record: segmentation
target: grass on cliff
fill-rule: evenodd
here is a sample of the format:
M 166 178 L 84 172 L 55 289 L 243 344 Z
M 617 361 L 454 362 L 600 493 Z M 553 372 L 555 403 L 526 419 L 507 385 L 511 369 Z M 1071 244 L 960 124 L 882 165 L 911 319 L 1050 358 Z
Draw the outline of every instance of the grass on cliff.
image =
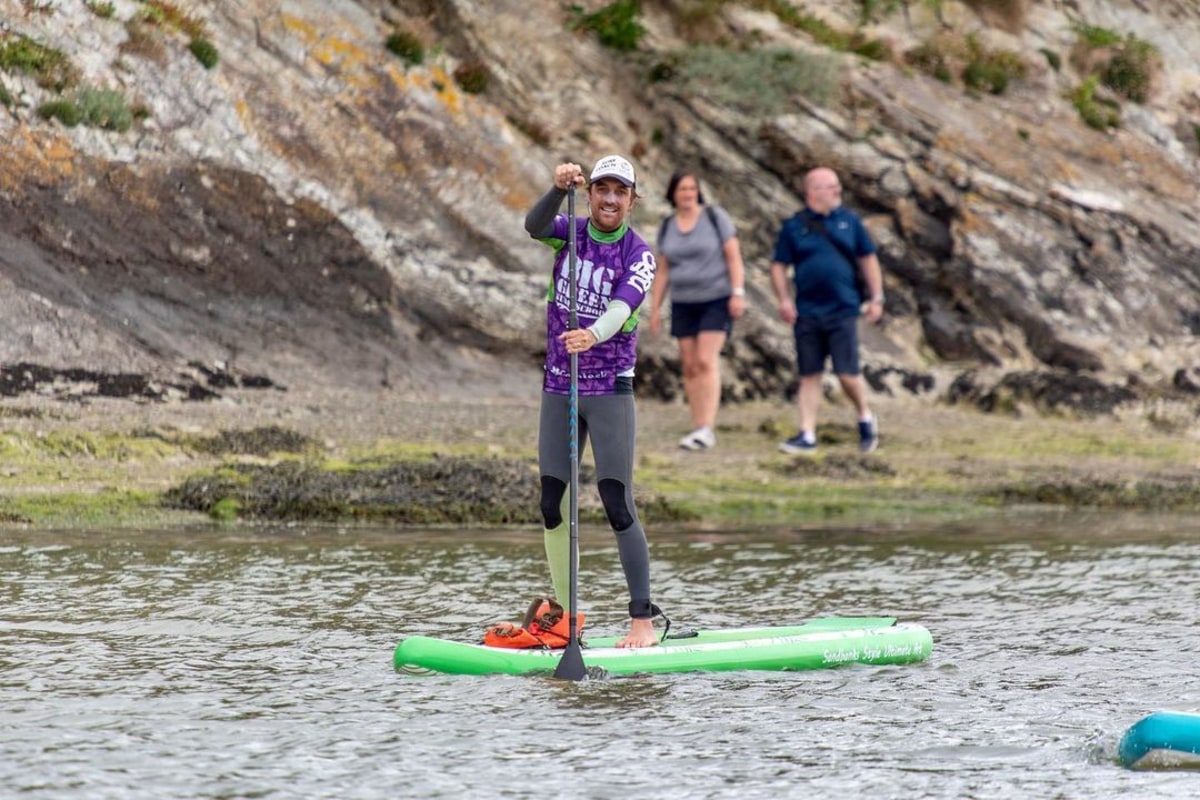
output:
M 114 3 L 107 0 L 86 0 L 86 4 L 89 10 L 96 16 L 105 19 L 111 19 L 115 14 L 116 9 Z
M 82 87 L 69 98 L 62 98 L 43 103 L 37 111 L 46 120 L 56 119 L 68 127 L 82 125 L 121 133 L 129 130 L 133 125 L 136 114 L 127 103 L 123 94 L 117 90 Z
M 2 33 L 0 37 L 0 70 L 12 73 L 20 73 L 32 76 L 40 87 L 57 92 L 62 92 L 78 83 L 82 74 L 65 53 L 20 34 Z
M 827 105 L 839 92 L 839 66 L 835 60 L 825 55 L 804 53 L 784 48 L 755 48 L 740 50 L 711 45 L 697 45 L 685 51 L 671 55 L 651 68 L 651 81 L 679 81 L 691 94 L 702 96 L 719 105 L 734 108 L 749 114 L 772 113 L 789 104 L 794 96 L 799 95 L 818 105 Z
M 1097 26 L 1079 24 L 1076 28 L 1076 42 L 1070 55 L 1073 66 L 1084 76 L 1082 81 L 1067 97 L 1089 127 L 1102 131 L 1120 126 L 1120 106 L 1115 97 L 1105 96 L 1101 89 L 1137 103 L 1147 102 L 1162 71 L 1162 53 L 1151 43 L 1131 34 L 1123 36 L 1117 31 Z
M 953 83 L 957 80 L 967 89 L 999 95 L 1006 92 L 1010 83 L 1026 77 L 1028 67 L 1019 54 L 1011 51 L 986 48 L 974 34 L 964 34 L 949 30 L 939 32 L 905 54 L 906 60 L 915 68 L 945 83 Z

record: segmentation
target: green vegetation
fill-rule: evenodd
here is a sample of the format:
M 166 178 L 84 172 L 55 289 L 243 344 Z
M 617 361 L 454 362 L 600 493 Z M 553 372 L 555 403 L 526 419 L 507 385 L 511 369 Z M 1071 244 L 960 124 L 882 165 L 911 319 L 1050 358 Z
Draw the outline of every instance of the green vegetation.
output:
M 786 0 L 750 0 L 747 4 L 754 8 L 773 14 L 784 24 L 808 35 L 817 42 L 834 50 L 856 54 L 872 60 L 888 60 L 893 56 L 890 47 L 884 40 L 867 38 L 861 31 L 844 31 L 833 27 L 816 16 L 798 8 Z M 602 44 L 613 49 L 626 52 L 636 51 L 646 31 L 640 22 L 641 4 L 638 0 L 619 0 L 588 14 L 581 5 L 573 5 L 569 29 L 594 32 Z M 684 0 L 671 6 L 674 22 L 686 35 L 711 27 L 722 7 L 733 4 L 734 0 Z
M 81 122 L 82 116 L 77 105 L 72 101 L 63 99 L 44 102 L 38 109 L 38 114 L 47 120 L 57 120 L 67 127 L 75 127 Z
M 96 433 L 54 426 L 51 418 L 36 414 L 29 418 L 40 420 L 37 432 L 0 430 L 0 522 L 54 526 L 172 525 L 196 522 L 197 514 L 163 508 L 162 499 L 167 482 L 178 478 L 174 473 L 195 471 L 226 458 L 294 460 L 297 454 L 318 454 L 320 447 L 310 438 L 275 425 L 245 430 L 229 430 L 206 436 L 172 430 L 142 429 L 126 433 L 112 432 Z M 236 503 L 227 502 L 209 512 L 214 519 L 232 519 L 239 511 Z M 6 408 L 1 417 L 26 418 Z M 228 466 L 220 473 L 225 476 L 235 474 L 235 466 Z
M 1080 43 L 1085 47 L 1093 50 L 1118 45 L 1121 41 L 1121 36 L 1116 32 L 1099 26 L 1079 25 L 1075 30 Z
M 48 120 L 57 120 L 70 128 L 80 124 L 92 127 L 120 132 L 128 131 L 132 127 L 134 115 L 120 92 L 114 90 L 83 87 L 70 98 L 62 98 L 44 103 L 38 109 L 39 115 Z
M 1169 483 L 1150 481 L 1108 481 L 1068 484 L 1051 481 L 1035 481 L 1016 482 L 998 489 L 982 498 L 1000 505 L 1037 504 L 1078 508 L 1084 507 L 1114 510 L 1148 510 L 1157 512 L 1194 511 L 1197 505 L 1197 486 L 1185 482 Z
M 637 19 L 641 10 L 640 0 L 618 0 L 592 13 L 585 13 L 583 7 L 578 5 L 571 5 L 572 19 L 569 25 L 570 29 L 594 32 L 602 44 L 615 50 L 628 52 L 636 50 L 646 30 Z
M 1137 103 L 1144 103 L 1149 97 L 1152 82 L 1161 65 L 1159 50 L 1152 44 L 1130 34 L 1122 43 L 1112 57 L 1101 76 L 1103 83 L 1119 94 Z
M 105 18 L 112 18 L 115 13 L 115 7 L 114 3 L 103 0 L 87 0 L 86 4 L 89 10 L 98 17 Z
M 215 436 L 205 437 L 181 437 L 176 441 L 192 450 L 212 455 L 248 455 L 264 457 L 278 453 L 301 454 L 315 454 L 319 449 L 318 444 L 311 438 L 279 426 L 272 425 L 245 430 L 223 431 Z
M 902 0 L 855 0 L 859 8 L 859 19 L 861 24 L 870 24 L 890 15 L 902 7 Z
M 720 529 L 747 525 L 916 524 L 948 518 L 983 518 L 1001 508 L 1024 505 L 1200 511 L 1200 480 L 1192 467 L 1194 445 L 1177 431 L 1159 430 L 1144 420 L 1078 419 L 1030 414 L 1014 417 L 963 408 L 899 405 L 883 412 L 907 423 L 889 430 L 886 449 L 860 456 L 854 425 L 831 420 L 819 430 L 821 452 L 813 457 L 783 458 L 773 447 L 792 430 L 792 409 L 781 403 L 734 404 L 723 413 L 720 459 L 696 459 L 675 447 L 675 431 L 661 420 L 677 420 L 678 408 L 643 406 L 650 421 L 639 436 L 638 511 L 652 526 L 693 521 Z M 536 453 L 523 426 L 484 436 L 433 429 L 401 441 L 368 438 L 332 453 L 306 435 L 275 426 L 197 435 L 172 428 L 100 433 L 79 429 L 56 415 L 22 416 L 9 407 L 0 414 L 15 430 L 0 430 L 0 523 L 40 526 L 163 526 L 239 520 L 368 521 L 420 525 L 538 525 Z M 581 478 L 581 521 L 604 524 L 590 459 L 584 459 Z
M 912 66 L 944 83 L 952 83 L 954 78 L 950 60 L 950 55 L 946 48 L 940 45 L 940 40 L 936 38 L 927 41 L 906 53 L 906 58 Z
M 425 46 L 419 37 L 411 31 L 406 29 L 395 29 L 387 38 L 385 42 L 386 49 L 404 61 L 406 65 L 413 66 L 422 64 L 425 57 Z
M 190 521 L 185 515 L 160 507 L 158 492 L 124 489 L 109 485 L 97 491 L 81 492 L 71 491 L 29 495 L 14 495 L 0 499 L 0 521 L 18 524 L 60 528 L 77 527 L 93 529 L 124 526 L 161 527 L 184 524 Z
M 189 38 L 189 50 L 206 69 L 214 69 L 219 60 L 219 52 L 208 36 L 206 22 L 201 18 L 189 14 L 167 0 L 139 0 L 143 4 L 127 26 L 130 32 L 130 47 L 122 49 L 128 52 L 160 61 L 161 42 L 156 42 L 148 31 L 136 29 L 146 27 L 181 32 Z M 139 42 L 132 42 L 136 34 L 139 38 Z
M 884 61 L 892 58 L 892 50 L 886 41 L 868 38 L 860 31 L 846 31 L 835 28 L 814 15 L 786 0 L 680 0 L 669 5 L 675 25 L 695 44 L 697 33 L 716 28 L 714 23 L 722 8 L 729 5 L 745 5 L 775 15 L 780 22 L 809 36 L 818 43 L 840 52 L 853 53 L 872 60 Z M 883 13 L 889 13 L 900 6 L 901 0 L 856 0 L 860 5 L 860 17 L 864 25 Z M 724 36 L 710 37 L 706 43 L 730 45 Z
M 1162 67 L 1161 53 L 1154 45 L 1131 34 L 1123 36 L 1115 31 L 1097 26 L 1081 25 L 1076 27 L 1077 41 L 1072 53 L 1072 62 L 1085 77 L 1084 82 L 1073 92 L 1071 99 L 1086 124 L 1101 131 L 1119 124 L 1119 105 L 1116 100 L 1099 96 L 1099 88 L 1103 86 L 1114 94 L 1134 102 L 1143 103 L 1149 99 L 1155 80 Z
M 85 125 L 118 132 L 125 132 L 132 127 L 133 115 L 122 93 L 115 90 L 84 87 L 76 93 L 76 102 L 80 110 L 82 121 Z
M 160 65 L 165 65 L 167 57 L 163 34 L 154 26 L 135 20 L 129 21 L 126 25 L 127 39 L 119 45 L 119 49 L 121 53 L 144 59 Z
M 137 12 L 134 19 L 155 26 L 161 26 L 165 24 L 166 20 L 165 14 L 161 7 L 154 5 L 146 5 Z
M 209 511 L 209 516 L 213 519 L 219 521 L 233 521 L 239 518 L 243 511 L 242 503 L 232 498 L 224 498 L 213 505 Z
M 957 76 L 966 88 L 998 95 L 1007 91 L 1010 81 L 1024 78 L 1028 67 L 1019 55 L 1011 51 L 991 50 L 983 46 L 974 35 L 963 36 L 952 32 L 942 32 L 907 53 L 906 57 L 911 65 L 945 83 L 953 83 Z
M 1099 84 L 1099 78 L 1093 75 L 1085 80 L 1072 94 L 1070 98 L 1072 103 L 1086 124 L 1094 129 L 1103 131 L 1118 126 L 1120 121 L 1120 107 L 1115 101 L 1105 98 L 1100 98 L 1095 95 Z
M 189 50 L 206 69 L 211 69 L 215 68 L 219 60 L 219 54 L 217 48 L 206 38 L 202 37 L 198 37 L 191 40 L 189 44 Z
M 970 88 L 998 95 L 1004 93 L 1011 79 L 1022 79 L 1026 74 L 1026 65 L 1019 55 L 1010 51 L 994 51 L 984 48 L 973 35 L 966 38 L 967 46 L 968 62 L 962 71 L 962 78 L 965 85 Z
M 891 58 L 891 49 L 886 42 L 868 38 L 860 31 L 843 31 L 835 28 L 814 15 L 798 9 L 785 0 L 754 0 L 751 5 L 774 14 L 781 22 L 809 35 L 818 43 L 837 51 L 851 53 L 874 60 L 887 60 Z
M 78 83 L 80 73 L 63 52 L 39 43 L 23 35 L 17 34 L 0 34 L 0 70 L 12 73 L 21 73 L 34 77 L 39 86 L 59 93 Z
M 1080 25 L 1076 27 L 1077 41 L 1073 54 L 1073 62 L 1082 73 L 1099 77 L 1101 83 L 1118 94 L 1135 102 L 1144 102 L 1148 99 L 1154 79 L 1161 68 L 1161 53 L 1154 45 L 1131 34 L 1122 37 L 1118 32 L 1095 26 Z
M 472 94 L 479 94 L 486 90 L 490 79 L 490 73 L 486 65 L 479 61 L 474 60 L 461 63 L 453 72 L 453 76 L 458 86 L 465 92 Z
M 207 35 L 206 25 L 202 18 L 190 15 L 168 0 L 141 0 L 142 6 L 136 14 L 135 18 L 154 25 L 182 32 L 192 39 L 203 38 Z
M 674 56 L 669 62 L 661 62 L 651 69 L 651 80 L 680 80 L 691 92 L 705 95 L 713 102 L 753 114 L 775 112 L 791 103 L 794 96 L 799 95 L 816 104 L 827 104 L 837 94 L 839 67 L 835 59 L 827 56 L 813 55 L 782 48 L 758 48 L 747 50 L 734 50 L 711 45 L 698 45 Z

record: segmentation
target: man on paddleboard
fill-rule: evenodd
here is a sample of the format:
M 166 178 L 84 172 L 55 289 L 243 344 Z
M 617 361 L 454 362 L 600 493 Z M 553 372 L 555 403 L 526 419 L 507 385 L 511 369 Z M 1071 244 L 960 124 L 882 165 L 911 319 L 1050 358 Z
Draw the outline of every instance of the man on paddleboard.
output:
M 589 216 L 572 219 L 557 212 L 570 187 L 585 185 L 582 167 L 571 162 L 555 166 L 552 187 L 537 201 L 526 217 L 525 226 L 530 235 L 555 249 L 554 265 L 547 297 L 547 341 L 539 431 L 540 507 L 544 522 L 544 542 L 556 599 L 569 611 L 571 560 L 568 492 L 571 472 L 569 430 L 570 356 L 578 355 L 578 451 L 591 439 L 599 493 L 615 537 L 630 596 L 630 633 L 618 642 L 618 647 L 646 647 L 659 643 L 653 627 L 647 537 L 634 505 L 632 479 L 636 417 L 632 383 L 636 358 L 638 311 L 653 284 L 656 266 L 652 250 L 628 225 L 627 218 L 637 198 L 635 167 L 622 156 L 609 155 L 597 162 L 585 184 Z M 575 304 L 577 327 L 570 329 L 568 228 L 575 225 L 577 286 Z

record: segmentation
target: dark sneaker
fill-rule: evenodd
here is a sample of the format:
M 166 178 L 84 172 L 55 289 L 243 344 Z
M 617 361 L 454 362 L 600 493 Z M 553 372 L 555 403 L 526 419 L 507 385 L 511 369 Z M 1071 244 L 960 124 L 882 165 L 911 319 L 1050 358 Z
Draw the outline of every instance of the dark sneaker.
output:
M 859 445 L 860 452 L 865 453 L 870 453 L 877 449 L 879 441 L 878 420 L 873 414 L 868 421 L 859 421 L 858 426 L 860 440 Z
M 781 443 L 778 448 L 782 452 L 788 454 L 812 454 L 817 452 L 817 445 L 815 441 L 810 442 L 805 439 L 802 433 L 798 433 L 795 436 Z

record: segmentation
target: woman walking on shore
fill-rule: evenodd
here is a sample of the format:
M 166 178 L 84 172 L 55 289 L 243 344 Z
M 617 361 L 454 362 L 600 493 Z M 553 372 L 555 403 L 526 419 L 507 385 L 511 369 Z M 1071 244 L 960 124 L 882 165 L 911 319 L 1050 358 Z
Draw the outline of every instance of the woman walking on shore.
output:
M 662 222 L 657 242 L 657 275 L 652 293 L 649 329 L 656 335 L 662 326 L 660 307 L 668 291 L 671 296 L 671 334 L 678 340 L 685 393 L 691 414 L 693 430 L 681 439 L 680 447 L 692 451 L 709 449 L 716 445 L 715 427 L 721 392 L 719 356 L 735 321 L 745 310 L 744 269 L 736 229 L 728 214 L 720 207 L 706 205 L 696 174 L 679 170 L 669 180 L 666 197 L 675 210 Z

